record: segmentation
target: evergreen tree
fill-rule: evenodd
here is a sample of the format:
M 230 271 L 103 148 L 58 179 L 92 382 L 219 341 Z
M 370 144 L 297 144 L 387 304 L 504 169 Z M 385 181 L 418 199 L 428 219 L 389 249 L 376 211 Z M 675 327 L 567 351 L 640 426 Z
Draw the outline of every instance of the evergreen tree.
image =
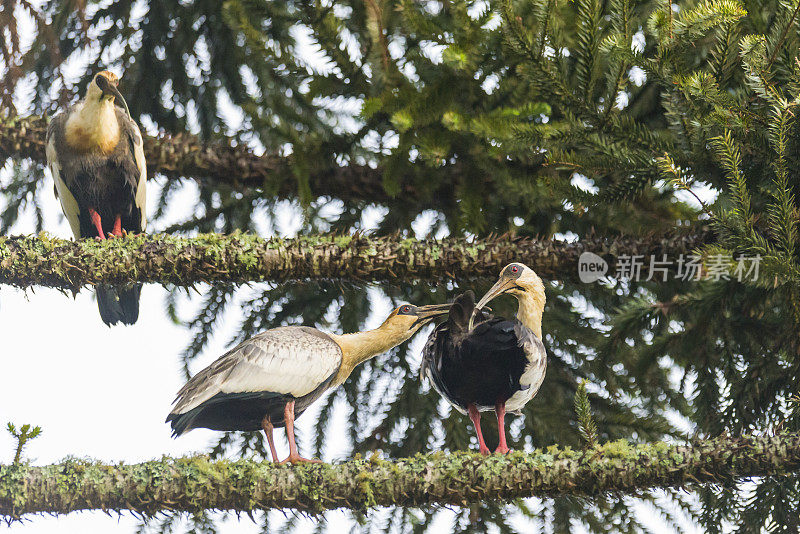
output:
M 119 0 L 111 3 L 47 2 L 40 9 L 12 1 L 0 21 L 4 39 L 1 123 L 8 129 L 17 114 L 43 114 L 77 97 L 94 72 L 106 66 L 124 71 L 122 87 L 134 116 L 152 132 L 192 133 L 204 142 L 236 144 L 281 160 L 275 181 L 251 188 L 214 180 L 203 181 L 192 217 L 168 228 L 161 222 L 168 202 L 186 182 L 174 177 L 164 182 L 153 227 L 175 233 L 255 231 L 266 219 L 268 232 L 281 231 L 276 214 L 284 198 L 275 184 L 291 182 L 292 205 L 303 217 L 299 235 L 367 231 L 379 236 L 422 237 L 442 235 L 587 238 L 713 232 L 713 242 L 697 251 L 707 269 L 720 260 L 731 266 L 718 280 L 622 280 L 590 285 L 576 282 L 573 272 L 548 282 L 544 328 L 550 366 L 542 390 L 511 429 L 511 447 L 581 446 L 620 438 L 635 442 L 800 430 L 800 412 L 794 399 L 800 390 L 798 222 L 798 127 L 794 112 L 800 95 L 798 2 L 714 0 L 680 2 L 575 0 L 295 2 L 260 0 L 169 2 Z M 336 401 L 347 403 L 349 454 L 381 450 L 395 459 L 434 449 L 462 450 L 470 447 L 469 419 L 445 409 L 437 394 L 418 381 L 418 364 L 404 346 L 358 367 L 345 385 L 325 400 L 310 443 L 319 455 Z M 323 282 L 240 288 L 230 285 L 211 285 L 195 317 L 180 316 L 178 289 L 167 300 L 168 309 L 194 336 L 181 357 L 186 371 L 214 336 L 217 319 L 235 302 L 241 302 L 244 320 L 233 343 L 278 324 L 308 324 L 345 332 L 361 328 L 378 299 L 421 304 L 441 302 L 462 289 L 486 290 L 490 280 L 452 282 L 442 279 L 420 284 L 369 286 Z M 708 486 L 691 495 L 669 490 L 640 495 L 669 520 L 682 510 L 711 532 L 727 521 L 744 531 L 796 531 L 800 522 L 800 477 L 789 475 L 754 480 L 748 486 Z M 453 531 L 511 531 L 514 515 L 539 519 L 548 531 L 570 531 L 578 522 L 593 532 L 646 531 L 633 511 L 634 498 L 610 496 L 591 500 L 563 497 L 547 499 L 538 511 L 525 502 L 491 503 L 457 510 Z M 19 211 L 50 192 L 38 161 L 16 157 L 4 186 L 3 230 L 12 226 Z M 441 509 L 396 509 L 364 518 L 353 512 L 365 531 L 424 531 Z M 266 457 L 262 433 L 224 434 L 208 453 Z M 360 189 L 319 192 L 320 177 L 358 168 Z M 21 49 L 12 12 L 36 20 L 37 36 L 30 50 Z M 739 257 L 760 257 L 758 276 L 738 279 L 734 271 Z M 147 529 L 169 533 L 176 519 L 172 515 L 149 523 Z M 207 514 L 192 515 L 193 530 L 215 531 Z M 88 56 L 84 77 L 74 80 L 64 73 Z M 512 315 L 511 303 L 500 300 L 494 311 Z M 29 99 L 10 99 L 20 88 L 33 90 Z M 694 201 L 702 185 L 716 194 Z M 421 232 L 412 225 L 422 219 L 433 221 Z

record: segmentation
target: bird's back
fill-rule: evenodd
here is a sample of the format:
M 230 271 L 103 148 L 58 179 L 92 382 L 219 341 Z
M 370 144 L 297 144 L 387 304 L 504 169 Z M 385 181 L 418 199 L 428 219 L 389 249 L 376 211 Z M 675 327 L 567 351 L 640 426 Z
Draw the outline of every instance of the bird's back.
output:
M 450 309 L 448 320 L 438 325 L 431 333 L 423 350 L 422 366 L 420 371 L 422 376 L 429 379 L 436 390 L 446 399 L 464 412 L 466 404 L 461 402 L 459 388 L 451 376 L 464 364 L 461 346 L 469 332 L 469 321 L 475 308 L 475 297 L 473 291 L 468 291 L 456 297 Z M 478 311 L 474 322 L 480 325 L 493 318 L 484 312 Z
M 469 404 L 474 404 L 481 410 L 493 409 L 498 401 L 511 401 L 509 411 L 516 411 L 529 400 L 528 393 L 533 385 L 537 391 L 541 383 L 535 369 L 540 369 L 543 378 L 544 348 L 536 336 L 515 319 L 509 320 L 478 312 L 474 328 L 468 331 L 468 322 L 475 305 L 474 296 L 470 291 L 457 298 L 452 307 L 449 320 L 438 326 L 430 336 L 423 353 L 423 374 L 430 379 L 435 389 L 463 414 Z

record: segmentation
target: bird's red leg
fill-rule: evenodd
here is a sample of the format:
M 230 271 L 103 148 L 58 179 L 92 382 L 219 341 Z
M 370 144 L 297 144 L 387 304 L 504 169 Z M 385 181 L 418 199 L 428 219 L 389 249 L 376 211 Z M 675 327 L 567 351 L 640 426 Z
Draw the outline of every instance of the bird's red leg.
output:
M 288 457 L 280 463 L 300 463 L 305 462 L 320 463 L 320 460 L 302 458 L 299 454 L 295 441 L 294 430 L 294 409 L 295 401 L 291 399 L 285 406 L 284 417 L 287 436 L 289 443 L 290 452 Z
M 105 235 L 102 229 L 102 225 L 100 216 L 93 208 L 89 208 L 90 219 L 97 230 L 99 239 L 106 239 Z
M 111 233 L 115 236 L 118 237 L 122 237 L 121 220 L 121 215 L 117 214 L 113 228 Z
M 510 450 L 507 445 L 506 440 L 506 433 L 504 420 L 505 412 L 505 401 L 497 402 L 495 409 L 498 425 L 499 442 L 498 446 L 495 450 L 495 453 L 507 454 Z
M 477 435 L 479 443 L 479 450 L 481 454 L 486 455 L 490 454 L 490 451 L 486 445 L 483 438 L 480 423 L 481 418 L 480 413 L 477 408 L 473 403 L 468 406 L 468 413 L 471 420 L 476 430 Z
M 278 462 L 278 458 L 277 453 L 274 442 L 273 435 L 273 426 L 270 421 L 269 416 L 265 416 L 262 422 L 262 427 L 266 435 L 270 449 L 271 454 L 273 462 Z

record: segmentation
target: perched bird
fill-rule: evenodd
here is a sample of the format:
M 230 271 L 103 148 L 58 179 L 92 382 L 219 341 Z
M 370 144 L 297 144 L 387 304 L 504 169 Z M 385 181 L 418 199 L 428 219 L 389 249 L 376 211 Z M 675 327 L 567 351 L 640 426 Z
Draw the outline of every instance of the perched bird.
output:
M 395 309 L 378 329 L 343 335 L 325 333 L 314 328 L 302 326 L 279 327 L 265 331 L 241 343 L 194 376 L 178 392 L 174 408 L 167 418 L 175 438 L 197 427 L 223 431 L 251 431 L 264 429 L 274 462 L 278 461 L 273 438 L 273 428 L 285 426 L 290 450 L 289 456 L 283 461 L 293 463 L 307 461 L 299 455 L 294 437 L 294 420 L 325 392 L 342 384 L 357 365 L 400 344 L 411 337 L 418 329 L 435 318 L 447 313 L 449 305 L 416 306 L 405 304 Z
M 48 127 L 46 142 L 46 153 L 49 167 L 55 183 L 55 191 L 75 238 L 122 236 L 124 232 L 143 232 L 146 226 L 145 203 L 146 167 L 140 130 L 130 115 L 127 104 L 117 88 L 118 80 L 116 75 L 108 71 L 102 71 L 94 76 L 87 89 L 84 99 L 55 116 Z M 138 319 L 141 284 L 125 289 L 97 287 L 97 301 L 102 320 L 109 325 L 118 323 L 133 324 Z M 116 106 L 116 99 L 123 107 Z
M 546 367 L 546 352 L 541 340 L 541 323 L 545 300 L 544 284 L 531 269 L 520 263 L 512 263 L 502 270 L 499 280 L 476 305 L 471 290 L 455 299 L 450 311 L 449 319 L 433 330 L 423 350 L 421 374 L 431 382 L 435 390 L 461 413 L 468 414 L 475 427 L 481 454 L 490 452 L 484 441 L 480 425 L 480 412 L 494 410 L 498 419 L 499 444 L 495 452 L 508 453 L 504 419 L 506 411 L 518 413 L 536 394 L 544 379 Z M 503 293 L 510 293 L 518 299 L 519 307 L 516 318 L 510 320 L 486 314 L 480 310 L 491 300 Z

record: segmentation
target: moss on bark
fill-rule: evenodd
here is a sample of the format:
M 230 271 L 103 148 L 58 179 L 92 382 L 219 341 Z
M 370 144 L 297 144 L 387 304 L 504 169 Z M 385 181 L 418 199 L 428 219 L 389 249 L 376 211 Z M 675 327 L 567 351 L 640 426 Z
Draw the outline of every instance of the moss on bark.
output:
M 420 241 L 409 239 L 338 236 L 319 236 L 290 239 L 264 239 L 248 234 L 206 234 L 191 238 L 162 235 L 140 235 L 104 241 L 91 240 L 69 241 L 42 234 L 35 237 L 0 237 L 0 282 L 21 287 L 40 285 L 74 290 L 84 286 L 144 282 L 189 286 L 201 282 L 226 282 L 281 281 L 311 279 L 344 279 L 356 281 L 406 282 L 412 280 L 430 280 L 492 278 L 510 261 L 523 261 L 546 279 L 577 279 L 579 256 L 587 250 L 608 258 L 613 274 L 615 257 L 622 255 L 667 255 L 672 258 L 688 253 L 711 238 L 706 234 L 680 237 L 593 239 L 572 243 L 503 238 L 469 241 L 458 239 Z
M 325 464 L 289 466 L 245 460 L 210 461 L 207 457 L 167 458 L 133 465 L 101 463 L 70 458 L 58 464 L 38 467 L 21 464 L 0 467 L 0 516 L 16 518 L 33 513 L 63 514 L 80 510 L 130 511 L 147 515 L 167 510 L 192 512 L 206 509 L 244 511 L 274 508 L 293 508 L 314 513 L 341 507 L 356 509 L 390 505 L 417 506 L 433 504 L 465 505 L 477 501 L 564 494 L 590 496 L 612 492 L 633 493 L 655 487 L 681 487 L 697 483 L 728 483 L 741 477 L 777 475 L 800 470 L 800 434 L 785 434 L 771 437 L 714 438 L 683 446 L 658 443 L 635 445 L 619 441 L 582 451 L 553 447 L 528 453 L 514 452 L 506 456 L 485 457 L 473 452 L 435 453 L 394 461 L 359 458 L 336 465 Z

